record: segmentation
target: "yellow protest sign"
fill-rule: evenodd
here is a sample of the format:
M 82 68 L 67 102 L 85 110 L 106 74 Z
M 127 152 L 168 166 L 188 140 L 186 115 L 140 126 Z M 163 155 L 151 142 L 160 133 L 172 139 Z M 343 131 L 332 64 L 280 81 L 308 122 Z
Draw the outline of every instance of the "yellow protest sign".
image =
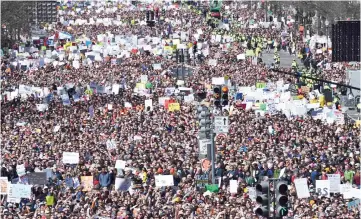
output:
M 136 88 L 141 89 L 146 89 L 145 83 L 137 83 L 136 86 Z
M 256 88 L 262 88 L 262 89 L 266 87 L 266 83 L 262 83 L 258 82 L 257 84 L 256 82 Z
M 83 191 L 91 191 L 93 187 L 93 176 L 81 176 L 81 184 L 83 187 Z
M 174 49 L 170 46 L 164 46 L 164 50 L 167 51 L 172 52 L 173 50 Z
M 170 103 L 168 107 L 169 112 L 180 111 L 180 104 L 178 103 Z

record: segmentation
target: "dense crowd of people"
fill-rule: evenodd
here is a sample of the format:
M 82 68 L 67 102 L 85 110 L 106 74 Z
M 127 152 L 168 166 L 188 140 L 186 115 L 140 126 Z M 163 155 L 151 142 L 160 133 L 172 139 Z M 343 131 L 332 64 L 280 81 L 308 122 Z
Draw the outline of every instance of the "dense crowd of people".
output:
M 257 23 L 265 20 L 264 11 L 255 6 L 241 7 L 241 2 L 223 2 L 222 11 L 229 7 L 230 29 L 212 28 L 207 21 L 207 3 L 203 2 L 201 7 L 191 7 L 185 4 L 161 3 L 150 6 L 156 8 L 166 7 L 163 15 L 159 8 L 159 18 L 154 27 L 139 24 L 144 20 L 145 12 L 130 4 L 118 3 L 101 7 L 114 9 L 112 13 L 96 12 L 100 6 L 87 7 L 78 13 L 76 5 L 67 3 L 59 8 L 61 20 L 49 32 L 50 36 L 64 30 L 76 38 L 84 35 L 96 46 L 98 34 L 150 36 L 166 39 L 178 32 L 188 32 L 184 43 L 202 42 L 208 49 L 208 54 L 202 54 L 189 61 L 193 73 L 179 78 L 170 70 L 179 64 L 166 54 L 154 55 L 141 49 L 121 59 L 121 63 L 112 63 L 113 56 L 102 57 L 102 61 L 80 62 L 80 67 L 74 67 L 68 58 L 71 53 L 65 53 L 64 65 L 55 66 L 50 63 L 42 67 L 35 65 L 24 71 L 11 64 L 11 58 L 2 61 L 1 150 L 1 177 L 7 177 L 9 183 L 27 184 L 24 179 L 28 173 L 47 171 L 47 184 L 32 184 L 31 197 L 13 201 L 9 200 L 6 193 L 1 195 L 1 218 L 225 218 L 258 218 L 254 211 L 259 205 L 249 193 L 249 189 L 261 181 L 279 177 L 281 170 L 286 170 L 282 178 L 288 183 L 290 204 L 287 218 L 360 218 L 359 208 L 348 209 L 349 199 L 344 199 L 343 194 L 335 193 L 328 197 L 321 197 L 315 190 L 316 180 L 328 179 L 326 174 L 341 174 L 341 184 L 349 184 L 360 190 L 360 176 L 359 129 L 354 123 L 336 124 L 327 124 L 308 115 L 287 117 L 281 111 L 260 115 L 254 109 L 246 110 L 231 94 L 227 110 L 212 110 L 213 114 L 229 116 L 229 132 L 225 138 L 217 138 L 215 142 L 216 153 L 215 174 L 219 182 L 217 191 L 210 191 L 199 186 L 196 180 L 199 176 L 210 175 L 210 169 L 203 169 L 199 155 L 197 108 L 201 104 L 213 107 L 212 78 L 227 76 L 235 88 L 253 86 L 258 82 L 296 84 L 298 78 L 270 70 L 270 66 L 262 62 L 255 63 L 251 57 L 240 61 L 236 56 L 251 48 L 259 48 L 259 58 L 265 53 L 267 41 L 272 40 L 272 53 L 275 44 L 282 44 L 282 32 L 293 33 L 293 40 L 287 39 L 287 46 L 292 46 L 295 54 L 301 51 L 304 45 L 297 34 L 296 28 L 284 25 L 280 28 L 248 28 L 246 24 L 251 19 Z M 97 24 L 75 25 L 64 25 L 64 21 L 95 18 L 116 18 L 122 22 L 123 26 Z M 320 77 L 330 80 L 345 82 L 345 68 L 333 66 L 329 68 L 320 67 Z M 46 92 L 17 95 L 13 98 L 3 92 L 14 92 L 21 85 L 48 88 Z M 301 199 L 297 197 L 295 182 L 297 178 L 307 178 L 311 196 Z M 181 87 L 191 88 L 195 101 L 187 101 L 175 92 L 167 93 L 172 86 L 177 90 Z M 156 186 L 157 175 L 173 175 L 174 186 Z M 134 92 L 143 74 L 147 76 L 147 80 L 151 85 L 142 94 Z M 161 98 L 166 97 L 179 103 L 181 110 L 169 112 Z M 79 161 L 75 164 L 65 163 L 63 152 L 79 152 Z M 125 189 L 118 189 L 116 181 L 120 179 L 131 179 L 131 186 Z M 238 180 L 237 193 L 230 193 L 230 180 Z M 65 104 L 60 86 L 67 89 L 70 104 Z M 89 190 L 83 182 L 84 176 L 94 177 Z M 124 168 L 115 168 L 118 160 L 126 161 Z M 24 164 L 26 175 L 19 174 L 18 166 Z M 212 40 L 212 35 L 223 35 L 221 42 Z M 225 36 L 232 36 L 234 40 L 225 43 Z M 203 30 L 198 39 L 193 38 L 198 30 Z M 57 46 L 61 47 L 68 42 L 58 40 Z M 144 105 L 147 100 L 152 100 L 151 108 Z M 207 64 L 214 59 L 218 60 L 216 65 Z M 45 110 L 38 110 L 45 102 L 47 106 Z M 119 84 L 118 89 L 112 91 L 113 84 Z M 100 92 L 101 88 L 109 88 L 109 92 Z M 291 72 L 291 68 L 281 68 L 282 71 Z M 161 62 L 161 69 L 153 67 Z M 81 61 L 89 60 L 82 55 Z M 181 78 L 185 84 L 179 85 Z

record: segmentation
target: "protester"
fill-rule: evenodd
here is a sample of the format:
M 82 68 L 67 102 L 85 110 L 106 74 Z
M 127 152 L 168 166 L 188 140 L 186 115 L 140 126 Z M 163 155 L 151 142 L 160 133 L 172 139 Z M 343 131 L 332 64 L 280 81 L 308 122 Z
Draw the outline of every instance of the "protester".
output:
M 316 109 L 302 115 L 287 114 L 285 108 L 269 110 L 270 99 L 284 101 L 283 97 L 269 97 L 266 102 L 263 97 L 272 94 L 266 92 L 249 108 L 246 101 L 256 90 L 256 84 L 266 84 L 268 90 L 284 95 L 286 88 L 298 83 L 296 78 L 288 74 L 272 71 L 269 66 L 250 57 L 240 58 L 239 54 L 267 50 L 283 40 L 281 27 L 249 28 L 250 19 L 258 25 L 264 20 L 264 10 L 255 4 L 251 7 L 239 2 L 224 2 L 221 10 L 228 10 L 230 29 L 221 27 L 211 28 L 207 23 L 207 17 L 196 7 L 167 3 L 148 6 L 164 8 L 158 12 L 165 19 L 151 28 L 143 24 L 146 12 L 139 9 L 148 5 L 138 5 L 138 9 L 130 4 L 120 3 L 94 3 L 82 9 L 72 3 L 66 3 L 59 8 L 59 22 L 53 26 L 50 36 L 66 31 L 76 39 L 54 40 L 55 51 L 62 55 L 51 62 L 40 65 L 40 58 L 24 71 L 12 63 L 24 61 L 11 59 L 2 61 L 2 80 L 1 135 L 2 141 L 1 166 L 1 176 L 6 177 L 9 184 L 32 185 L 30 197 L 14 200 L 9 192 L 1 193 L 1 213 L 4 218 L 209 218 L 258 218 L 254 211 L 259 205 L 251 191 L 258 182 L 273 178 L 282 178 L 289 186 L 289 204 L 288 218 L 356 218 L 360 216 L 359 208 L 348 208 L 353 198 L 340 193 L 334 193 L 328 198 L 316 191 L 316 180 L 329 180 L 329 174 L 339 174 L 341 185 L 349 184 L 356 193 L 360 191 L 360 178 L 359 127 L 351 122 L 341 123 L 332 118 L 322 121 L 312 114 Z M 203 177 L 210 184 L 210 169 L 206 169 L 199 155 L 197 108 L 200 104 L 211 106 L 214 116 L 222 115 L 229 116 L 229 131 L 225 138 L 215 138 L 217 185 L 202 186 L 199 180 Z M 188 32 L 180 44 L 203 44 L 199 56 L 191 55 L 189 62 L 182 65 L 193 69 L 190 74 L 184 75 L 170 70 L 180 65 L 174 60 L 174 54 L 157 53 L 157 39 L 167 39 L 183 32 Z M 212 79 L 225 76 L 231 81 L 229 103 L 223 110 L 214 109 Z M 152 45 L 151 49 L 140 46 L 135 52 L 127 43 L 116 45 L 119 50 L 128 53 L 112 55 L 104 49 L 100 61 L 86 53 L 97 54 L 96 46 L 111 45 L 118 34 L 123 36 L 121 43 L 128 36 L 137 35 L 138 45 Z M 324 115 L 331 114 L 332 106 L 328 108 L 318 93 L 311 88 L 308 92 L 298 92 L 292 97 L 301 96 L 297 103 L 316 101 L 325 110 Z M 320 77 L 344 82 L 345 78 L 345 68 L 320 69 Z M 298 198 L 295 180 L 306 178 L 310 194 L 308 198 Z M 70 52 L 64 48 L 69 41 L 72 47 L 78 43 L 78 48 L 90 40 L 92 45 L 86 52 Z M 113 18 L 122 22 L 123 26 L 96 24 L 93 18 Z M 40 178 L 33 179 L 30 174 L 46 172 L 46 184 L 41 183 Z M 231 180 L 237 180 L 237 193 L 231 193 Z M 86 25 L 68 25 L 79 19 L 88 20 Z M 169 111 L 171 102 L 179 102 L 179 110 Z M 169 181 L 158 177 L 170 176 L 172 186 L 158 186 Z M 99 40 L 100 34 L 107 34 L 115 36 Z M 170 47 L 177 41 L 172 38 L 165 47 Z M 295 33 L 294 29 L 283 25 L 286 31 Z M 237 93 L 243 93 L 246 97 L 237 100 Z M 198 3 L 200 8 L 207 8 L 207 3 Z M 259 110 L 263 104 L 267 104 L 267 111 Z M 290 66 L 279 71 L 292 72 Z M 74 57 L 79 53 L 78 66 Z M 208 64 L 215 59 L 216 65 Z M 268 39 L 274 42 L 268 45 Z

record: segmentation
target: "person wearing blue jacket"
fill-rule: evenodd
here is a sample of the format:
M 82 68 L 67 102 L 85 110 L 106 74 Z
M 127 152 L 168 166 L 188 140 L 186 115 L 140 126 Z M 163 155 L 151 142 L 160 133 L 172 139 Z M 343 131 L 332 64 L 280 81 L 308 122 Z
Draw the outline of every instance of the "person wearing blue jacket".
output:
M 99 175 L 99 183 L 101 187 L 107 187 L 109 186 L 111 182 L 111 178 L 109 174 L 109 173 L 106 172 L 105 168 L 103 168 L 101 173 Z

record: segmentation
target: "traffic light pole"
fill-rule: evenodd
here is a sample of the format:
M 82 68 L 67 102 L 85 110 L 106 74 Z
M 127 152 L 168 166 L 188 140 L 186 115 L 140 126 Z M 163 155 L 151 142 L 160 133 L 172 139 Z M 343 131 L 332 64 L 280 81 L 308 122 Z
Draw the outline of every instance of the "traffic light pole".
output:
M 215 153 L 214 146 L 215 148 L 214 139 L 214 132 L 212 127 L 210 134 L 211 138 L 211 165 L 212 171 L 211 169 L 212 173 L 212 184 L 215 184 Z

